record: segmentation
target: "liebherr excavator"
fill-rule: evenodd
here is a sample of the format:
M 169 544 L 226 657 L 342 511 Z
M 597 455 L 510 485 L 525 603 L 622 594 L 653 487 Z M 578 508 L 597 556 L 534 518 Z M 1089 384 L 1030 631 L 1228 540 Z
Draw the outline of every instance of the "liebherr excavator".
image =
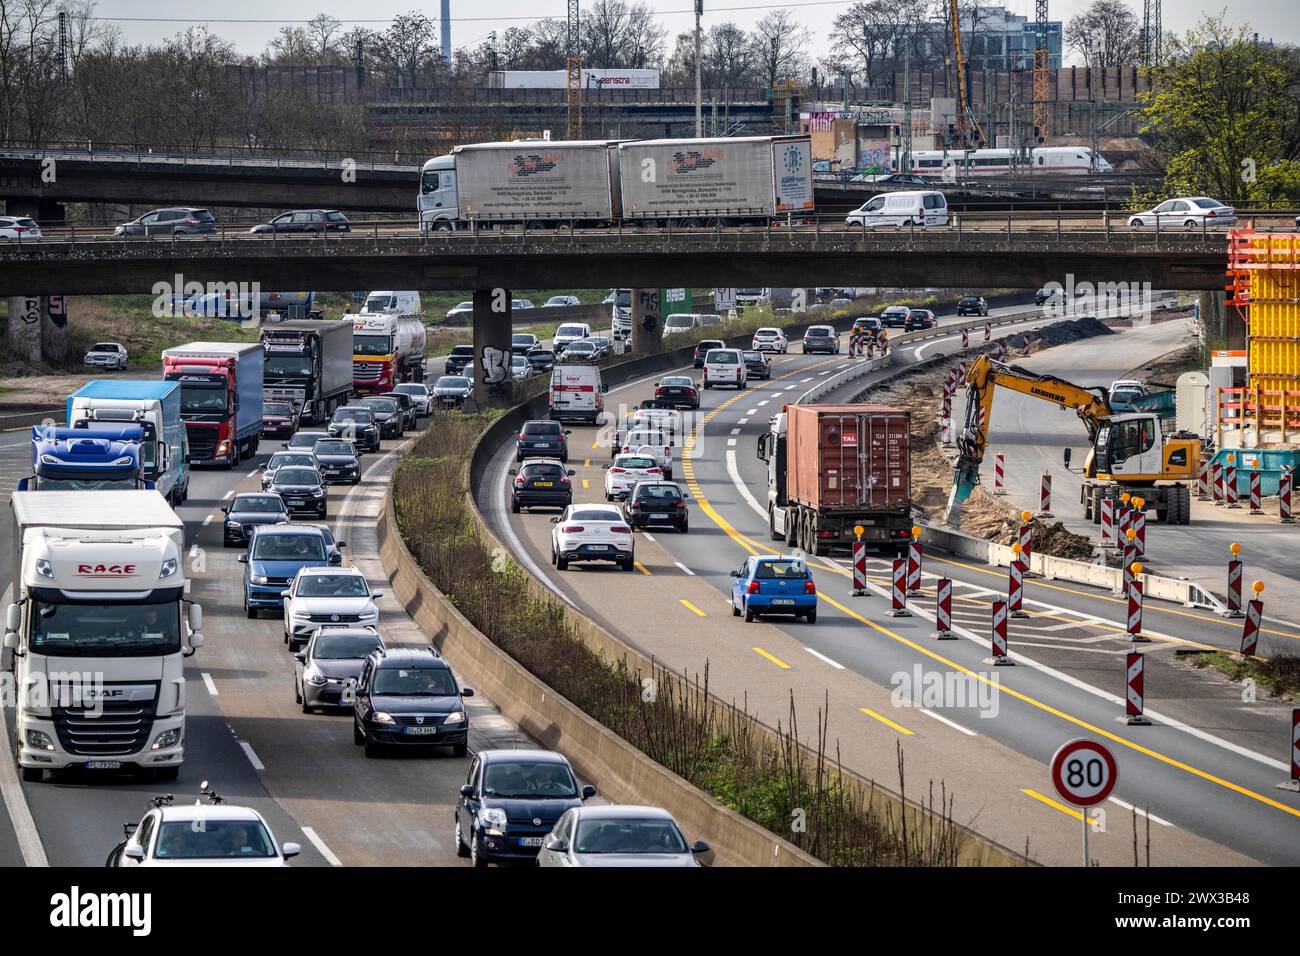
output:
M 1083 467 L 1082 502 L 1086 519 L 1100 524 L 1102 500 L 1128 492 L 1145 500 L 1144 510 L 1155 510 L 1157 520 L 1172 524 L 1190 524 L 1190 486 L 1201 458 L 1201 439 L 1190 433 L 1163 434 L 1159 417 L 1152 412 L 1112 413 L 1104 387 L 1084 388 L 1053 376 L 1037 375 L 1018 368 L 993 362 L 986 354 L 977 358 L 967 375 L 967 407 L 964 427 L 957 441 L 958 453 L 947 516 L 950 524 L 956 523 L 961 503 L 968 499 L 979 479 L 979 468 L 987 448 L 995 388 L 1001 387 L 1052 403 L 1063 409 L 1073 410 L 1086 426 L 1091 446 Z M 1069 449 L 1065 450 L 1065 465 L 1069 468 Z

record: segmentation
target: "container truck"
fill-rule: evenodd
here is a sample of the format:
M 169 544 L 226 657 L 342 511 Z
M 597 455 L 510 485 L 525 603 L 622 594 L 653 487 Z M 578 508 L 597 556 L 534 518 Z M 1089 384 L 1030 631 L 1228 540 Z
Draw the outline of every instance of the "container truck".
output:
M 386 393 L 399 383 L 423 381 L 423 365 L 427 331 L 419 316 L 360 313 L 354 317 L 352 325 L 352 391 L 357 394 Z
M 290 321 L 262 328 L 261 341 L 264 352 L 264 400 L 291 402 L 305 423 L 318 424 L 329 420 L 338 406 L 347 403 L 351 395 L 353 380 L 353 320 L 345 319 L 334 321 Z
M 811 144 L 809 136 L 779 136 L 621 142 L 617 146 L 623 220 L 690 226 L 766 223 L 785 219 L 788 214 L 801 219 L 814 210 L 811 164 Z
M 910 417 L 906 409 L 879 405 L 788 405 L 770 420 L 769 431 L 758 438 L 758 458 L 767 464 L 769 532 L 773 540 L 782 540 L 813 555 L 825 554 L 833 547 L 849 547 L 856 540 L 855 525 L 863 528 L 861 540 L 874 550 L 900 555 L 905 553 L 911 530 L 910 459 Z
M 182 415 L 182 385 L 164 381 L 110 379 L 90 381 L 68 397 L 66 409 L 66 421 L 71 429 L 105 429 L 136 425 L 144 431 L 144 440 L 140 447 L 141 477 L 175 506 L 187 499 L 190 476 L 190 459 L 188 437 Z
M 164 379 L 181 385 L 181 417 L 185 421 L 192 463 L 219 464 L 231 469 L 244 458 L 256 455 L 262 428 L 264 353 L 261 343 L 196 342 L 163 351 Z
M 15 708 L 17 761 L 24 781 L 38 782 L 46 769 L 135 770 L 174 780 L 183 761 L 186 693 L 184 660 L 202 645 L 200 605 L 188 601 L 183 524 L 159 493 L 143 490 L 122 490 L 107 496 L 96 491 L 18 491 L 10 498 L 16 553 L 3 644 L 11 653 L 17 686 L 24 697 Z
M 142 477 L 141 450 L 145 440 L 145 431 L 135 424 L 124 427 L 87 429 L 40 425 L 32 428 L 33 463 L 31 477 L 18 480 L 17 490 L 95 490 L 154 489 L 154 483 Z

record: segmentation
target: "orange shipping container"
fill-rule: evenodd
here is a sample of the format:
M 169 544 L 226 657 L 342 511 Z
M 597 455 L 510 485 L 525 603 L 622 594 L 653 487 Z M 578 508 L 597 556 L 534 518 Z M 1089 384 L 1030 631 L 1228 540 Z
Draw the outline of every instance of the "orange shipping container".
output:
M 788 405 L 787 409 L 787 497 L 792 501 L 820 511 L 849 509 L 902 510 L 910 508 L 910 414 L 906 409 L 880 405 Z

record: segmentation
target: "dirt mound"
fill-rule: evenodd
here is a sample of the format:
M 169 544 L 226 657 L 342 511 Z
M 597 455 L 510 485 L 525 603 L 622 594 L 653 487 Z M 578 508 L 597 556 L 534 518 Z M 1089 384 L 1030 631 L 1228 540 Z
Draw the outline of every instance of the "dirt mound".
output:
M 1046 555 L 1089 562 L 1094 556 L 1094 545 L 1090 538 L 1070 532 L 1061 521 L 1049 522 L 1041 518 L 1033 518 L 1030 522 L 1033 550 Z M 1020 518 L 1013 515 L 1006 519 L 992 537 L 1001 544 L 1010 545 L 1019 540 Z

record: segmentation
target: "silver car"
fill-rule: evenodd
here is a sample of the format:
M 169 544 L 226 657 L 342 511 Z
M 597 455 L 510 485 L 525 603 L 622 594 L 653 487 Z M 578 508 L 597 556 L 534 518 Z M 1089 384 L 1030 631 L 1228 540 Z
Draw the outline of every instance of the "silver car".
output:
M 128 354 L 124 346 L 116 342 L 102 342 L 94 345 L 84 354 L 83 365 L 88 367 L 124 370 L 127 368 Z
M 1129 226 L 1135 230 L 1144 228 L 1177 229 L 1201 229 L 1235 224 L 1237 220 L 1236 210 L 1214 199 L 1207 197 L 1178 197 L 1162 202 L 1152 209 L 1131 216 L 1128 221 Z
M 300 704 L 305 714 L 317 708 L 350 707 L 353 702 L 351 695 L 366 659 L 371 652 L 385 646 L 374 627 L 326 626 L 315 629 L 305 649 L 295 653 L 295 702 Z
M 421 383 L 401 383 L 393 387 L 393 392 L 404 394 L 408 396 L 415 408 L 418 415 L 422 417 L 427 416 L 432 413 L 433 405 L 432 394 L 428 385 Z
M 710 852 L 709 845 L 700 840 L 689 846 L 674 818 L 665 810 L 654 806 L 577 806 L 564 813 L 544 841 L 536 863 L 543 867 L 701 867 L 699 857 Z

